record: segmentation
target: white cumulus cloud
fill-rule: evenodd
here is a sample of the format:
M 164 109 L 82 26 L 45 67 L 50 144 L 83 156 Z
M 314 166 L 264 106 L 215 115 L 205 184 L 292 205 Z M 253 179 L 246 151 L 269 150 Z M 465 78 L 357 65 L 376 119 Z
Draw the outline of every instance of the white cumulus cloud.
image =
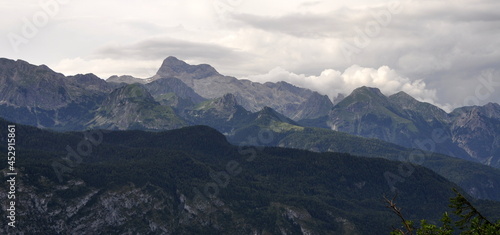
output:
M 340 94 L 348 95 L 355 89 L 362 86 L 374 87 L 379 88 L 384 95 L 391 95 L 400 91 L 404 91 L 418 100 L 436 105 L 449 112 L 452 107 L 448 104 L 439 104 L 436 95 L 436 90 L 427 88 L 424 80 L 411 80 L 410 78 L 402 76 L 392 69 L 387 66 L 382 66 L 377 69 L 363 67 L 356 65 L 352 65 L 343 72 L 331 69 L 326 69 L 318 76 L 307 76 L 303 74 L 297 74 L 288 71 L 280 67 L 275 68 L 265 74 L 254 75 L 243 78 L 257 82 L 273 82 L 284 81 L 300 87 L 307 88 L 329 96 L 332 100 Z

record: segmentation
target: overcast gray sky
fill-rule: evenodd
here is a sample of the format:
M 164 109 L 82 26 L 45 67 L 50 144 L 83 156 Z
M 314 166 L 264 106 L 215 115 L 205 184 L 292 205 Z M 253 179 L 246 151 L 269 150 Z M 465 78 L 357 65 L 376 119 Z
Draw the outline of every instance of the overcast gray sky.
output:
M 45 64 L 57 71 L 69 75 L 80 73 L 94 73 L 102 78 L 125 74 L 143 78 L 152 76 L 167 56 L 175 56 L 191 64 L 209 63 L 223 74 L 261 82 L 282 80 L 335 97 L 339 92 L 349 94 L 354 88 L 364 85 L 378 87 L 387 95 L 403 90 L 419 99 L 437 104 L 448 110 L 458 106 L 500 101 L 500 1 L 488 0 L 397 0 L 393 1 L 375 0 L 335 1 L 279 0 L 272 1 L 256 0 L 124 0 L 88 1 L 64 0 L 33 0 L 11 1 L 2 0 L 0 4 L 0 34 L 0 57 L 25 60 L 34 64 Z

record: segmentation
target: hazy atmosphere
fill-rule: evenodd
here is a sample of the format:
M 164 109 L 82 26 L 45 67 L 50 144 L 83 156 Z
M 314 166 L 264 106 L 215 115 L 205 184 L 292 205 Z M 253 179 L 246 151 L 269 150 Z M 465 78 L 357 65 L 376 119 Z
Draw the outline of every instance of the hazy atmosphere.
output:
M 500 234 L 500 218 L 500 2 L 491 0 L 355 0 L 349 1 L 285 0 L 158 0 L 140 1 L 13 0 L 0 2 L 0 131 L 0 170 L 4 176 L 4 186 L 0 187 L 0 234 L 254 234 L 311 234 Z
M 500 69 L 499 65 L 500 57 L 500 2 L 491 0 L 463 1 L 365 1 L 298 1 L 226 0 L 146 1 L 73 1 L 41 0 L 37 1 L 3 1 L 0 8 L 2 57 L 25 60 L 34 64 L 45 64 L 54 70 L 69 75 L 80 73 L 93 73 L 104 79 L 112 75 L 129 75 L 144 78 L 153 76 L 165 57 L 174 56 L 192 64 L 210 64 L 223 74 L 260 82 L 281 80 L 314 90 L 333 98 L 339 93 L 349 94 L 354 88 L 365 85 L 379 88 L 386 96 L 402 90 L 418 99 L 436 104 L 449 111 L 454 107 L 500 101 Z

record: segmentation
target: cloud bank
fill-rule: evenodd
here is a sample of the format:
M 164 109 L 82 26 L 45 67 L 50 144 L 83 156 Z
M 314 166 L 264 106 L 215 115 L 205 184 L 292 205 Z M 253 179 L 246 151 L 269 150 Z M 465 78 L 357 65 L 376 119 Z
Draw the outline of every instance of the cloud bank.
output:
M 273 82 L 284 81 L 300 87 L 307 88 L 329 96 L 332 101 L 340 94 L 347 95 L 357 88 L 362 86 L 375 87 L 379 88 L 384 95 L 391 95 L 400 91 L 404 91 L 418 100 L 436 105 L 448 112 L 451 111 L 451 105 L 447 104 L 439 104 L 437 101 L 436 90 L 427 88 L 425 82 L 421 80 L 412 80 L 406 77 L 399 75 L 395 70 L 391 69 L 387 66 L 382 66 L 377 69 L 373 68 L 367 68 L 356 65 L 352 65 L 343 72 L 338 71 L 331 69 L 324 70 L 319 76 L 307 76 L 303 74 L 296 74 L 279 67 L 273 69 L 266 74 L 254 75 L 245 77 L 245 79 L 263 83 L 269 81 Z

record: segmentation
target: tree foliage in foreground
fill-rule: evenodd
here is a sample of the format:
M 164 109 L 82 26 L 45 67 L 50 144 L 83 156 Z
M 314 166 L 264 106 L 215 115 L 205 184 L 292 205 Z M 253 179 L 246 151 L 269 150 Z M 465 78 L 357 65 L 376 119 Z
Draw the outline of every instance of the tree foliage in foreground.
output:
M 406 220 L 401 212 L 401 208 L 397 207 L 394 201 L 395 198 L 391 199 L 385 198 L 387 205 L 402 221 L 402 227 L 394 229 L 391 233 L 391 235 L 447 235 L 458 234 L 458 233 L 466 235 L 500 235 L 500 220 L 495 223 L 491 222 L 480 213 L 464 196 L 455 189 L 452 190 L 456 193 L 456 197 L 450 199 L 450 208 L 454 209 L 453 213 L 460 218 L 454 221 L 446 211 L 442 216 L 441 221 L 442 225 L 440 226 L 428 223 L 425 219 L 420 221 L 420 228 L 415 226 L 413 221 Z

